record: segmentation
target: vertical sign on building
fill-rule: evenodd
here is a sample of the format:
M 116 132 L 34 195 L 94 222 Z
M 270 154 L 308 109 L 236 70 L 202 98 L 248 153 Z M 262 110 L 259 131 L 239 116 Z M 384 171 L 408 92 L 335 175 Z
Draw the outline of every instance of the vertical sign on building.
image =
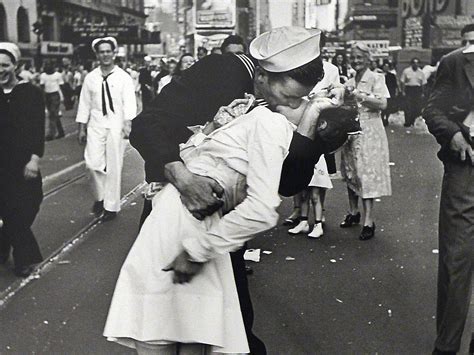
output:
M 235 0 L 195 0 L 195 20 L 196 28 L 234 28 L 236 21 L 236 4 Z

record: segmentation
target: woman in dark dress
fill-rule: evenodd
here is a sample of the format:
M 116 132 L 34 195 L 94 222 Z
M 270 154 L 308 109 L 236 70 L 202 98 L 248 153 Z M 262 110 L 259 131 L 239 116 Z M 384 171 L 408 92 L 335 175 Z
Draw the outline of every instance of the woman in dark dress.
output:
M 39 161 L 44 151 L 45 106 L 42 91 L 29 83 L 21 81 L 16 77 L 15 72 L 20 55 L 20 51 L 14 43 L 1 42 L 0 47 L 0 215 L 4 223 L 0 231 L 0 263 L 6 264 L 12 250 L 15 274 L 20 277 L 26 277 L 33 271 L 36 265 L 42 261 L 42 256 L 37 242 L 31 230 L 31 226 L 38 212 L 43 197 L 41 175 L 39 169 Z

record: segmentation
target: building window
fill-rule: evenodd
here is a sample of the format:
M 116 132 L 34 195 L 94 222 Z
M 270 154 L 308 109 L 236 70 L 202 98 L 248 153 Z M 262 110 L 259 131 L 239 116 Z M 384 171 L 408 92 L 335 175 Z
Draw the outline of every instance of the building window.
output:
M 19 7 L 17 14 L 17 25 L 18 41 L 21 42 L 26 43 L 30 42 L 30 28 L 29 19 L 27 11 L 24 7 Z
M 7 30 L 7 26 L 6 13 L 3 5 L 1 3 L 0 6 L 0 41 L 7 41 L 8 39 Z

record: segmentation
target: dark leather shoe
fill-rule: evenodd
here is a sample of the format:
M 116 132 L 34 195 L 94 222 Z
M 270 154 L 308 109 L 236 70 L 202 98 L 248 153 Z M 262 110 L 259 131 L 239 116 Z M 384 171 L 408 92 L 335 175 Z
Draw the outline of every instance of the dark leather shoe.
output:
M 363 226 L 363 228 L 361 234 L 360 233 L 359 239 L 363 241 L 368 240 L 373 238 L 375 234 L 375 223 L 373 223 L 372 226 Z
M 32 265 L 19 266 L 14 268 L 13 271 L 16 276 L 25 278 L 29 276 L 33 271 L 35 271 L 37 264 L 30 264 Z
M 341 228 L 347 228 L 360 223 L 361 216 L 359 211 L 356 215 L 348 214 L 345 217 L 344 221 L 341 222 L 340 225 Z
M 110 221 L 116 218 L 117 216 L 117 212 L 113 212 L 105 210 L 101 218 L 102 221 L 105 222 Z
M 104 211 L 104 205 L 103 201 L 97 201 L 93 203 L 92 211 L 97 217 L 101 215 Z

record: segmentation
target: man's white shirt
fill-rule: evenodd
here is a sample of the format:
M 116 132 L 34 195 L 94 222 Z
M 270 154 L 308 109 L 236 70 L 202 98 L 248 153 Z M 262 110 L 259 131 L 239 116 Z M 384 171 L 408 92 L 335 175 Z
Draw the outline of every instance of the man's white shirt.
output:
M 136 117 L 137 111 L 136 99 L 133 81 L 129 74 L 116 65 L 107 79 L 113 104 L 113 112 L 107 94 L 105 95 L 105 99 L 107 115 L 103 115 L 102 98 L 103 75 L 99 67 L 90 72 L 85 78 L 81 92 L 80 97 L 78 110 L 75 122 L 87 124 L 91 126 L 106 128 L 122 128 L 124 120 L 131 120 Z

